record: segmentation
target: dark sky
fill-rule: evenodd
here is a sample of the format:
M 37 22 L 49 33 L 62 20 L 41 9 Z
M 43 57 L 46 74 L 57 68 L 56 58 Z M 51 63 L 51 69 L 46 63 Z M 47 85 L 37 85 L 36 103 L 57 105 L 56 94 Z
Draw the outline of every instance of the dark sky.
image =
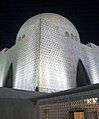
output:
M 85 44 L 89 42 L 93 42 L 95 44 L 99 45 L 99 5 L 98 0 L 30 0 L 19 0 L 21 1 L 15 0 L 1 0 L 0 3 L 0 50 L 1 50 L 5 47 L 11 47 L 15 42 L 16 35 L 19 29 L 23 23 L 31 17 L 35 15 L 40 13 L 49 12 L 56 13 L 62 15 L 67 18 L 74 24 L 77 29 L 79 33 L 81 38 L 81 42 Z

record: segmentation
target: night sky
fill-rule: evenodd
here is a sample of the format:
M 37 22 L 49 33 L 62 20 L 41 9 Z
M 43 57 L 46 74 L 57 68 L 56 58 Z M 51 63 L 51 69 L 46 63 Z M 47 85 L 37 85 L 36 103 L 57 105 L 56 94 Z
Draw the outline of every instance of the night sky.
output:
M 16 36 L 17 33 L 22 24 L 31 17 L 37 14 L 41 13 L 50 12 L 59 14 L 65 17 L 71 21 L 74 24 L 78 31 L 80 35 L 81 41 L 82 43 L 86 44 L 90 42 L 99 45 L 99 5 L 98 0 L 97 1 L 95 0 L 59 0 L 23 0 L 17 1 L 19 0 L 1 0 L 0 3 L 0 49 L 1 51 L 4 47 L 8 47 L 8 48 L 14 45 Z

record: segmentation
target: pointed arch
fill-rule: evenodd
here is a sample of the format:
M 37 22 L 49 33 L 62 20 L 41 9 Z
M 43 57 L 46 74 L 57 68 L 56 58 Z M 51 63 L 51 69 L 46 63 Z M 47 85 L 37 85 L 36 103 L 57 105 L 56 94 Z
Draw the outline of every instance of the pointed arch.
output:
M 4 87 L 12 88 L 13 84 L 13 66 L 11 62 L 9 69 L 4 83 Z
M 77 72 L 76 77 L 77 87 L 84 86 L 91 85 L 91 83 L 89 77 L 85 68 L 81 60 L 79 59 L 77 67 Z

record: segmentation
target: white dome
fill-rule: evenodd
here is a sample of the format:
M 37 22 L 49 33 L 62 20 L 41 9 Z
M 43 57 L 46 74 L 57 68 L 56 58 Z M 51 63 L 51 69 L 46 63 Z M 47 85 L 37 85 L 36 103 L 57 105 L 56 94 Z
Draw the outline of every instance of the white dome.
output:
M 79 35 L 74 25 L 66 18 L 60 15 L 53 13 L 41 13 L 43 14 L 39 14 L 32 17 L 23 24 L 19 31 L 17 35 L 16 41 L 16 43 L 18 38 L 19 40 L 19 38 L 26 29 L 30 26 L 34 24 L 35 24 L 35 22 L 41 19 L 44 19 L 50 22 L 51 23 L 55 24 L 56 26 L 60 26 L 65 28 L 66 30 L 67 32 L 67 30 L 70 31 L 71 35 L 72 33 L 75 34 L 76 38 L 77 36 L 79 40 Z

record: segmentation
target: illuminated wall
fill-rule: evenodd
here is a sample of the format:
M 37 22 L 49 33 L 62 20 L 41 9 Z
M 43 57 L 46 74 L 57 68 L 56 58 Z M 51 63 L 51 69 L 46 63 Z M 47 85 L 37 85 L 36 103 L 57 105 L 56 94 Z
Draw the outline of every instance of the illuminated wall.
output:
M 90 47 L 82 44 L 80 42 L 79 34 L 74 26 L 70 21 L 63 17 L 59 15 L 50 13 L 45 13 L 43 14 L 37 15 L 31 18 L 23 24 L 19 31 L 17 35 L 16 42 L 16 44 L 11 48 L 6 51 L 1 51 L 0 56 L 0 86 L 2 87 L 5 81 L 10 64 L 12 63 L 13 67 L 13 88 L 17 89 L 28 90 L 32 90 L 32 91 L 36 90 L 37 85 L 38 86 L 40 91 L 50 92 L 70 89 L 76 87 L 76 72 L 77 68 L 78 60 L 81 59 L 86 69 L 92 84 L 99 83 L 99 67 L 98 69 L 99 63 L 97 48 Z M 94 46 L 97 47 L 99 46 Z

